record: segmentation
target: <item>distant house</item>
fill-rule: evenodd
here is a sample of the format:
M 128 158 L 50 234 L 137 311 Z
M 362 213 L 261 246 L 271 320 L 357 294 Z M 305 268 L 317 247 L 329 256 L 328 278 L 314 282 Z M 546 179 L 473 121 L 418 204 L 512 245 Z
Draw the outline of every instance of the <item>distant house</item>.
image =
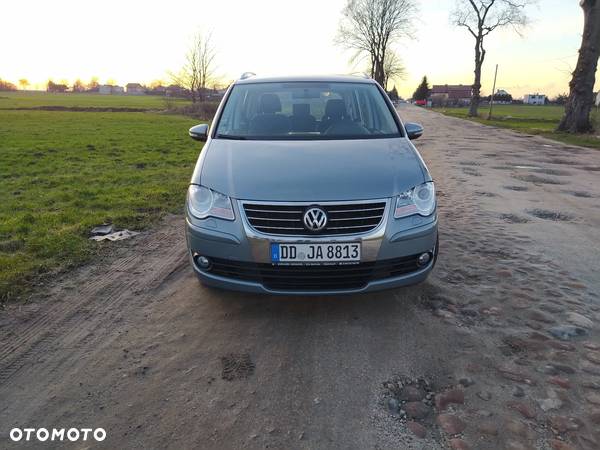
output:
M 166 91 L 166 87 L 161 85 L 156 85 L 146 89 L 146 93 L 148 94 L 157 95 L 165 95 Z
M 537 94 L 529 94 L 525 95 L 523 100 L 524 104 L 533 105 L 545 105 L 547 99 L 546 95 L 535 93 Z
M 128 83 L 125 87 L 125 92 L 129 95 L 144 95 L 145 93 L 145 87 L 138 83 Z
M 170 85 L 165 88 L 165 92 L 166 96 L 173 97 L 186 97 L 188 93 L 188 91 L 184 88 L 180 86 L 172 84 L 173 85 Z
M 458 105 L 460 106 L 469 104 L 473 95 L 472 86 L 460 84 L 462 85 L 433 85 L 430 96 L 433 104 L 436 105 L 440 104 L 445 105 Z
M 125 89 L 121 86 L 111 85 L 99 85 L 98 88 L 98 92 L 101 94 L 107 95 L 112 94 L 123 94 Z

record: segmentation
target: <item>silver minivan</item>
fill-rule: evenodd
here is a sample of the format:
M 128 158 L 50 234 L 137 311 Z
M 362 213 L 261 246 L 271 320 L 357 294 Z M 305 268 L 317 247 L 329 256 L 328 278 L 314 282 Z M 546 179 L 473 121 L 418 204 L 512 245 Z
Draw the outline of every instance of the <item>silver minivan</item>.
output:
M 435 264 L 438 252 L 438 238 L 435 187 L 427 168 L 411 141 L 422 135 L 422 126 L 402 122 L 384 90 L 370 78 L 353 76 L 285 77 L 269 78 L 246 75 L 232 84 L 221 102 L 211 127 L 205 124 L 194 126 L 188 132 L 193 139 L 206 142 L 195 167 L 188 191 L 186 205 L 186 236 L 192 267 L 201 281 L 210 286 L 256 293 L 316 295 L 365 292 L 411 285 L 425 280 Z

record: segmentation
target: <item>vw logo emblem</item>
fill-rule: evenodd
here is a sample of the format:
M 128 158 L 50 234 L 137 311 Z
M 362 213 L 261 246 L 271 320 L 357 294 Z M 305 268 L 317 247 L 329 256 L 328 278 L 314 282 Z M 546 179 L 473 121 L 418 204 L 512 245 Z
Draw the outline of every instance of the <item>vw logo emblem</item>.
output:
M 304 225 L 309 231 L 316 232 L 322 230 L 327 224 L 327 216 L 324 210 L 318 207 L 311 207 L 305 211 L 303 218 Z

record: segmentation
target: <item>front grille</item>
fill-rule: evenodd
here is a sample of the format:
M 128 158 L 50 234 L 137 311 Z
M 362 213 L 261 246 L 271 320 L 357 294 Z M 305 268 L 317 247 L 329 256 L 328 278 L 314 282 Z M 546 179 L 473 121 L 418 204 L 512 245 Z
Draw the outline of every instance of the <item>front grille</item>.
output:
M 386 205 L 385 200 L 375 202 L 327 204 L 317 205 L 326 212 L 328 219 L 326 227 L 322 230 L 316 233 L 309 232 L 304 226 L 303 221 L 304 212 L 310 207 L 316 205 L 264 204 L 243 202 L 243 208 L 249 223 L 256 230 L 263 233 L 275 235 L 336 235 L 366 233 L 376 228 L 382 221 Z
M 364 287 L 371 281 L 395 277 L 411 273 L 419 269 L 417 262 L 418 255 L 400 258 L 374 262 L 366 262 L 353 265 L 294 266 L 250 263 L 220 259 L 211 259 L 212 265 L 209 273 L 220 276 L 233 279 L 260 283 L 270 290 L 291 290 L 298 291 L 359 289 Z

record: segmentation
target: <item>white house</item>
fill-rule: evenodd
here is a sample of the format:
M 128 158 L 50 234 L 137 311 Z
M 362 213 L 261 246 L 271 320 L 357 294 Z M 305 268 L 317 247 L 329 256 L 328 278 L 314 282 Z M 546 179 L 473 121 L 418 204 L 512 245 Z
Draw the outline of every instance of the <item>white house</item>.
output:
M 546 101 L 546 95 L 540 94 L 527 94 L 526 96 L 525 94 L 523 101 L 525 104 L 534 105 L 545 105 Z

